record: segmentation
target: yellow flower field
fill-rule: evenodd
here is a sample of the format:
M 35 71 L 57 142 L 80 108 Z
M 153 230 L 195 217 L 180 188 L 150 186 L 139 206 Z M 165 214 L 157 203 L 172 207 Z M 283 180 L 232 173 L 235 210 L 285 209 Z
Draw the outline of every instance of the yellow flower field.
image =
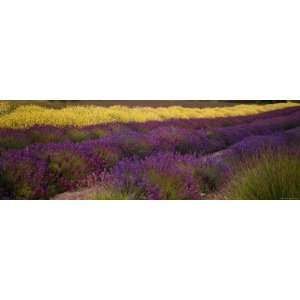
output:
M 11 107 L 11 105 L 7 102 L 0 102 L 0 115 L 9 112 L 9 111 Z
M 117 121 L 124 122 L 132 121 L 141 122 L 152 120 L 164 120 L 172 118 L 179 118 L 183 119 L 190 118 L 211 118 L 218 117 L 241 116 L 255 114 L 295 106 L 299 104 L 289 102 L 263 105 L 239 105 L 228 107 L 204 108 L 192 108 L 176 106 L 155 108 L 149 107 L 137 107 L 115 106 L 108 107 L 71 105 L 60 109 L 49 108 L 36 105 L 30 105 L 26 104 L 17 106 L 14 110 L 10 110 L 10 102 L 1 101 L 0 104 L 0 127 L 5 128 L 23 128 L 30 127 L 34 125 L 48 125 L 63 126 L 67 125 L 84 126 Z

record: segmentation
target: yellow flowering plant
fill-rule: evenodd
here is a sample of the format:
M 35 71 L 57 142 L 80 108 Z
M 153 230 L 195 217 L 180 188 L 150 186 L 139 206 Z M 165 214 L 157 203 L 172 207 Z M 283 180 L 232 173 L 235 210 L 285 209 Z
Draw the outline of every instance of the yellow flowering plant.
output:
M 160 107 L 155 108 L 151 107 L 138 107 L 116 106 L 104 107 L 92 105 L 88 106 L 84 105 L 69 105 L 60 109 L 47 107 L 31 104 L 18 105 L 12 110 L 10 102 L 1 101 L 0 104 L 0 128 L 26 128 L 35 125 L 53 125 L 59 127 L 69 125 L 79 126 L 78 127 L 103 123 L 116 122 L 130 122 L 128 121 L 143 122 L 153 120 L 161 121 L 173 118 L 181 119 L 196 118 L 210 118 L 221 117 L 242 116 L 256 114 L 295 106 L 299 104 L 289 102 L 272 104 L 261 105 L 245 104 L 228 107 L 200 108 L 178 107 L 180 106 Z

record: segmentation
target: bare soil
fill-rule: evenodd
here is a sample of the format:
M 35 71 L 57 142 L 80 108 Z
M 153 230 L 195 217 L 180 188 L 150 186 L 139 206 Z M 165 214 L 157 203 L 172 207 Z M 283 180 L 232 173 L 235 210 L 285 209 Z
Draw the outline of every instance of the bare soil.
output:
M 77 191 L 67 192 L 54 196 L 51 200 L 79 200 L 90 199 L 90 195 L 94 192 L 95 192 L 96 188 L 88 188 Z

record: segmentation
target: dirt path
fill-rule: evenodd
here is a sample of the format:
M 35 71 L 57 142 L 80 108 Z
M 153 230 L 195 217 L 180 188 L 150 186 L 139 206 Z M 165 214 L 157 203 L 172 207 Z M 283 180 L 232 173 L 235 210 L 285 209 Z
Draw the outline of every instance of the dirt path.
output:
M 87 188 L 82 189 L 77 191 L 67 192 L 59 194 L 53 197 L 51 200 L 92 200 L 94 199 L 91 199 L 91 195 L 95 194 L 98 188 L 96 185 L 95 187 Z

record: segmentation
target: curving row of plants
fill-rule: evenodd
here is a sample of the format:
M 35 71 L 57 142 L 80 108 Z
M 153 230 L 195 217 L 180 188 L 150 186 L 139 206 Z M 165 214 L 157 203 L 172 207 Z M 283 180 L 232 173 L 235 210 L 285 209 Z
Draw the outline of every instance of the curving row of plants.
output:
M 280 133 L 260 136 L 252 136 L 216 154 L 211 154 L 200 158 L 195 155 L 182 155 L 169 152 L 151 155 L 143 160 L 133 159 L 126 159 L 120 162 L 109 172 L 103 172 L 100 176 L 91 178 L 90 186 L 99 186 L 94 192 L 86 195 L 86 198 L 95 199 L 206 199 L 212 195 L 220 195 L 216 198 L 243 199 L 283 199 L 290 198 L 299 199 L 300 195 L 300 127 Z
M 200 197 L 200 193 L 206 193 L 203 189 L 199 189 L 192 182 L 187 165 L 197 165 L 195 161 L 205 155 L 226 149 L 224 153 L 231 153 L 237 147 L 250 151 L 258 142 L 247 144 L 244 139 L 256 135 L 267 135 L 274 141 L 279 139 L 279 145 L 284 145 L 297 138 L 298 130 L 296 135 L 288 129 L 300 126 L 300 110 L 295 110 L 286 115 L 269 118 L 256 119 L 254 122 L 221 128 L 200 129 L 170 126 L 165 125 L 146 130 L 135 131 L 127 128 L 118 132 L 114 132 L 102 138 L 75 143 L 71 142 L 38 144 L 32 145 L 20 150 L 12 150 L 4 151 L 0 158 L 0 194 L 2 198 L 27 199 L 49 198 L 55 195 L 87 184 L 86 180 L 92 174 L 100 178 L 116 165 L 120 168 L 128 158 L 134 169 L 139 160 L 145 159 L 150 169 L 155 165 L 159 168 L 165 167 L 167 174 L 161 178 L 174 178 L 174 182 L 170 185 L 170 193 L 174 185 L 182 186 L 185 194 L 179 193 L 182 198 L 192 198 Z M 159 169 L 149 175 L 154 180 L 161 180 L 157 174 L 164 170 Z M 144 197 L 156 198 L 155 190 Z M 212 154 L 216 162 L 221 157 L 219 152 L 218 155 Z M 174 198 L 174 194 L 163 194 L 168 198 Z M 230 148 L 230 146 L 241 141 L 241 143 Z M 281 141 L 279 138 L 280 131 L 283 137 Z M 167 152 L 169 156 L 160 156 Z M 265 136 L 261 141 L 268 141 Z M 141 174 L 138 168 L 136 175 Z M 208 162 L 201 160 L 201 164 Z M 155 156 L 156 163 L 152 160 Z M 117 178 L 114 172 L 113 178 Z M 202 171 L 208 169 L 203 167 Z M 178 170 L 176 166 L 181 166 Z
M 166 137 L 165 143 L 169 143 L 170 137 L 178 135 L 178 138 L 187 132 L 194 134 L 196 139 L 200 131 L 210 134 L 214 133 L 217 128 L 223 128 L 229 131 L 231 126 L 244 125 L 265 120 L 274 118 L 287 116 L 300 111 L 300 106 L 296 106 L 288 108 L 255 115 L 223 118 L 195 119 L 172 119 L 165 121 L 150 121 L 143 123 L 134 122 L 122 123 L 117 122 L 90 126 L 80 128 L 73 126 L 60 127 L 50 126 L 40 126 L 36 125 L 32 127 L 23 129 L 0 128 L 0 153 L 10 149 L 22 149 L 32 144 L 41 143 L 60 143 L 71 142 L 78 143 L 89 140 L 93 140 L 112 137 L 116 138 L 124 135 L 144 137 L 146 140 L 148 135 L 152 139 L 157 134 L 159 139 Z M 237 131 L 237 126 L 230 130 L 236 131 Z M 174 140 L 170 142 L 174 144 Z
M 2 106 L 4 114 L 0 116 L 0 128 L 28 128 L 37 125 L 51 125 L 61 127 L 69 125 L 79 127 L 111 122 L 144 122 L 153 120 L 162 121 L 170 119 L 213 118 L 239 116 L 245 116 L 291 107 L 299 105 L 295 103 L 281 103 L 261 105 L 248 104 L 244 105 L 236 105 L 231 107 L 197 108 L 192 108 L 176 106 L 152 108 L 153 107 L 137 107 L 115 106 L 108 107 L 71 105 L 60 109 L 49 108 L 35 105 L 14 105 L 13 101 L 9 102 L 0 102 L 0 112 Z

